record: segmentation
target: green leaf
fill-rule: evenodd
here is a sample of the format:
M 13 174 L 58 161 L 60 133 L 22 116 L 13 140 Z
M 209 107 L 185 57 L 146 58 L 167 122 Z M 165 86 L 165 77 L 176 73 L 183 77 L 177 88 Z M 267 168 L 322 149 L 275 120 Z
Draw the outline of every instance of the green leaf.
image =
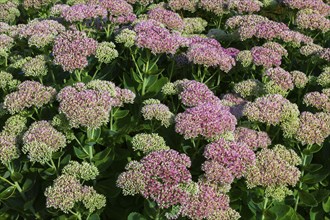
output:
M 322 206 L 324 211 L 327 213 L 329 213 L 330 211 L 330 197 L 328 197 L 328 199 L 326 201 L 322 202 Z
M 290 210 L 291 207 L 286 205 L 280 204 L 276 204 L 278 205 L 275 205 L 269 209 L 269 210 L 277 216 L 277 218 L 281 218 L 289 214 Z
M 35 182 L 36 181 L 29 178 L 27 178 L 24 183 L 22 187 L 23 192 L 25 192 L 31 189 L 33 186 Z
M 117 110 L 113 116 L 116 120 L 117 119 L 123 118 L 129 114 L 129 110 Z
M 307 149 L 304 149 L 303 152 L 305 155 L 308 155 L 316 153 L 321 150 L 323 146 L 318 145 L 314 144 L 314 145 Z
M 310 164 L 304 167 L 304 169 L 305 171 L 310 172 L 312 173 L 317 171 L 323 168 L 323 165 L 319 164 Z
M 96 213 L 92 214 L 91 216 L 89 216 L 87 220 L 100 220 L 100 216 L 97 214 Z
M 11 186 L 1 192 L 0 195 L 0 200 L 5 200 L 9 198 L 15 193 L 16 187 L 17 186 Z
M 318 203 L 322 202 L 328 198 L 330 194 L 330 191 L 325 189 L 321 189 L 317 190 L 313 192 L 312 193 L 312 194 L 317 201 Z
M 131 212 L 127 218 L 127 220 L 146 220 L 148 219 L 141 214 L 136 212 L 132 212 L 132 214 Z
M 323 145 L 317 145 L 315 144 L 308 150 L 312 153 L 316 153 L 320 151 L 322 149 Z
M 57 151 L 59 152 L 55 152 L 52 154 L 52 158 L 54 159 L 57 159 L 63 156 L 65 152 L 63 151 Z
M 106 147 L 106 149 L 94 155 L 93 160 L 94 161 L 101 161 L 107 157 L 108 157 L 108 156 L 110 153 L 112 149 L 111 147 Z
M 94 142 L 98 140 L 101 134 L 101 129 L 99 128 L 88 128 L 87 131 L 87 138 L 89 142 Z
M 327 170 L 319 170 L 319 171 L 311 173 L 307 173 L 306 175 L 301 178 L 301 181 L 307 184 L 315 184 L 320 182 L 326 178 L 329 174 Z
M 76 147 L 74 147 L 74 151 L 76 156 L 80 159 L 84 159 L 89 157 L 89 155 L 88 155 L 83 151 L 80 149 Z
M 306 205 L 306 206 L 315 207 L 316 207 L 318 203 L 317 202 L 313 195 L 307 192 L 303 191 L 299 191 L 298 193 L 302 203 Z
M 13 173 L 12 173 L 10 177 L 14 182 L 18 182 L 22 180 L 23 179 L 23 175 L 21 173 L 15 172 Z

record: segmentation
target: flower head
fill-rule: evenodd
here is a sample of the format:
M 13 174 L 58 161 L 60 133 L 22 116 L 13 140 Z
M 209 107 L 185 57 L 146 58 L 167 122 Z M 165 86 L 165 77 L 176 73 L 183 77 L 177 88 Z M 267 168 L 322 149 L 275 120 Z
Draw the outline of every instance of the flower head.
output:
M 101 63 L 105 63 L 107 64 L 111 62 L 113 60 L 119 56 L 118 52 L 115 48 L 115 44 L 111 42 L 101 42 L 103 43 L 99 43 L 96 50 L 96 55 L 95 55 Z
M 174 116 L 174 115 L 169 109 L 166 105 L 156 102 L 157 103 L 153 103 L 147 102 L 151 100 L 146 100 L 143 107 L 142 106 L 141 112 L 145 120 L 151 120 L 156 119 L 154 120 L 160 121 L 162 126 L 168 127 L 172 124 Z
M 303 144 L 316 144 L 321 145 L 324 141 L 330 134 L 330 115 L 327 113 L 320 112 L 314 114 L 310 112 L 302 112 L 300 116 L 300 121 L 298 129 L 296 133 L 295 138 Z
M 149 134 L 143 133 L 139 133 L 141 134 L 138 134 L 133 137 L 131 142 L 133 147 L 133 150 L 137 151 L 138 150 L 143 152 L 143 154 L 147 154 L 154 151 L 164 150 L 168 150 L 169 148 L 166 144 L 164 138 L 155 133 Z
M 184 135 L 184 139 L 194 138 L 200 135 L 206 138 L 211 139 L 216 138 L 228 132 L 234 131 L 237 121 L 234 115 L 229 112 L 229 108 L 221 105 L 222 104 L 217 104 L 205 103 L 192 108 L 186 109 L 186 111 L 177 115 L 175 119 L 176 124 L 175 129 L 177 133 Z
M 38 162 L 42 164 L 50 160 L 53 153 L 57 151 L 66 146 L 66 139 L 64 135 L 56 130 L 49 122 L 45 121 L 39 121 L 33 123 L 25 133 L 23 137 L 23 145 L 24 145 L 22 149 L 23 153 L 28 154 L 30 161 L 34 162 Z
M 81 179 L 86 181 L 95 179 L 99 172 L 96 166 L 87 162 L 83 161 L 84 162 L 80 163 L 76 161 L 70 161 L 62 170 L 62 174 L 73 176 L 77 178 L 77 179 Z
M 244 142 L 227 141 L 221 138 L 215 142 L 208 144 L 205 149 L 203 156 L 209 160 L 214 161 L 226 168 L 234 177 L 239 178 L 245 174 L 247 169 L 252 165 L 254 165 L 255 161 L 255 154 Z
M 242 127 L 238 127 L 235 131 L 235 140 L 238 142 L 243 142 L 248 145 L 250 149 L 255 150 L 257 150 L 257 148 L 265 148 L 271 145 L 271 140 L 266 132 L 258 131 L 253 130 L 248 128 Z
M 109 121 L 109 115 L 111 108 L 114 104 L 114 99 L 111 94 L 107 91 L 100 91 L 91 89 L 87 89 L 84 83 L 78 83 L 73 86 L 68 86 L 62 89 L 57 96 L 57 100 L 60 102 L 59 111 L 65 115 L 68 119 L 70 121 L 70 125 L 74 127 L 85 126 L 91 128 L 96 128 L 101 126 Z
M 288 150 L 282 145 L 277 145 L 272 149 L 263 149 L 259 152 L 257 154 L 256 164 L 248 169 L 246 177 L 247 184 L 250 189 L 256 186 L 270 187 L 279 186 L 295 186 L 300 178 L 300 173 L 299 169 L 295 166 L 300 164 L 301 160 L 296 153 L 292 150 Z
M 52 101 L 56 93 L 55 89 L 51 87 L 47 87 L 43 85 L 38 82 L 32 81 L 25 81 L 18 86 L 18 91 L 14 92 L 11 93 L 6 96 L 4 102 L 4 108 L 6 109 L 12 114 L 19 112 L 25 109 L 33 106 L 38 107 L 40 107 Z
M 148 20 L 144 21 L 141 21 L 133 28 L 137 35 L 136 38 L 136 44 L 138 47 L 150 49 L 153 54 L 166 53 L 174 54 L 181 45 L 181 41 L 179 35 L 172 33 L 166 28 L 162 27 L 160 23 L 154 20 Z
M 82 69 L 88 65 L 87 57 L 91 55 L 96 53 L 97 45 L 97 41 L 91 38 L 88 38 L 84 32 L 76 31 L 69 30 L 60 34 L 55 40 L 55 43 L 53 48 L 54 60 L 55 64 L 58 64 L 62 66 L 63 70 L 71 72 L 76 69 Z

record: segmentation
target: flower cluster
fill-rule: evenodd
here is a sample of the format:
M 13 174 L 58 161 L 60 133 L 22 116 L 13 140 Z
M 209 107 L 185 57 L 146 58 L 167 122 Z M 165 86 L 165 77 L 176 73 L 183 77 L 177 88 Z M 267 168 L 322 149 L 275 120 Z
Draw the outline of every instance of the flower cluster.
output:
M 148 18 L 159 22 L 163 24 L 168 28 L 170 29 L 179 30 L 183 29 L 184 23 L 180 16 L 176 13 L 165 9 L 160 7 L 156 7 L 148 12 Z
M 311 93 L 306 93 L 303 99 L 304 103 L 308 106 L 312 106 L 318 109 L 326 112 L 330 112 L 330 98 L 325 94 L 318 92 L 309 92 Z
M 107 16 L 107 10 L 98 5 L 89 5 L 81 4 L 77 4 L 70 7 L 68 7 L 61 11 L 61 17 L 63 17 L 65 21 L 71 22 L 75 22 L 79 21 L 81 22 L 88 19 L 95 19 L 99 17 L 102 18 L 106 18 Z
M 172 124 L 174 116 L 174 115 L 169 109 L 166 105 L 160 103 L 160 101 L 155 99 L 144 100 L 144 105 L 141 110 L 141 113 L 145 120 L 151 120 L 155 119 L 155 120 L 160 122 L 162 126 L 167 127 L 168 127 Z
M 117 35 L 116 35 L 115 39 L 116 43 L 120 43 L 125 45 L 124 46 L 129 48 L 133 46 L 135 43 L 136 33 L 132 30 L 126 28 L 122 30 L 121 30 L 119 34 Z
M 245 40 L 253 37 L 265 39 L 270 40 L 277 38 L 281 39 L 285 42 L 291 42 L 294 44 L 300 45 L 301 42 L 306 43 L 312 43 L 313 39 L 307 36 L 295 31 L 290 30 L 286 24 L 272 21 L 265 17 L 258 15 L 239 15 L 230 18 L 226 21 L 226 25 L 231 28 L 238 28 L 238 32 L 241 40 Z
M 323 15 L 318 13 L 318 11 L 313 10 L 309 9 L 305 9 L 298 12 L 297 15 L 296 22 L 299 27 L 304 29 L 319 30 L 323 32 L 326 32 L 330 30 L 330 20 L 328 19 Z
M 136 151 L 142 151 L 143 154 L 147 154 L 152 152 L 155 151 L 164 150 L 168 150 L 169 148 L 166 144 L 164 138 L 155 133 L 150 134 L 142 133 L 141 133 L 134 136 L 131 141 L 133 148 Z
M 20 12 L 18 8 L 18 1 L 5 1 L 0 3 L 0 21 L 3 21 L 9 23 L 14 23 L 15 19 L 20 16 Z
M 87 66 L 88 62 L 87 57 L 91 55 L 96 53 L 97 45 L 97 41 L 91 38 L 87 37 L 85 32 L 70 30 L 60 34 L 55 40 L 53 49 L 54 61 L 55 63 L 62 66 L 63 70 L 72 72 L 76 69 L 81 69 Z
M 330 134 L 330 118 L 329 114 L 325 113 L 322 112 L 313 114 L 314 113 L 308 112 L 302 112 L 299 119 L 299 126 L 296 132 L 295 138 L 303 144 L 310 144 L 308 145 L 316 144 L 321 145 L 324 141 Z
M 300 88 L 304 88 L 307 84 L 309 81 L 309 80 L 305 73 L 304 73 L 300 71 L 291 71 L 290 74 L 292 75 L 292 79 L 295 86 L 295 87 Z
M 24 63 L 23 67 L 22 65 L 22 70 L 26 76 L 35 77 L 42 77 L 47 75 L 48 71 L 46 63 L 47 61 L 45 56 L 39 55 L 35 57 Z
M 169 2 L 168 3 L 170 8 L 175 11 L 184 10 L 192 12 L 194 12 L 196 11 L 196 7 L 198 2 L 198 0 L 169 0 Z
M 251 97 L 258 97 L 262 94 L 264 93 L 264 85 L 258 80 L 248 79 L 235 84 L 233 89 L 235 93 L 239 94 L 240 96 L 244 98 Z
M 282 0 L 283 3 L 289 7 L 293 9 L 312 9 L 322 14 L 327 15 L 330 13 L 330 6 L 321 0 Z
M 160 151 L 156 151 L 151 153 L 146 156 L 139 162 L 134 161 L 126 166 L 127 171 L 119 175 L 117 182 L 117 186 L 123 189 L 125 193 L 133 195 L 137 193 L 142 194 L 145 198 L 149 198 L 153 200 L 162 208 L 167 208 L 173 205 L 184 202 L 182 201 L 186 199 L 187 193 L 180 187 L 180 184 L 188 184 L 191 180 L 191 175 L 188 169 L 191 164 L 190 158 L 173 150 L 162 150 Z
M 9 73 L 4 71 L 0 71 L 0 89 L 4 91 L 6 93 L 10 91 L 16 90 L 18 85 L 20 84 L 20 81 L 13 79 L 13 78 L 12 74 Z
M 206 146 L 203 154 L 205 158 L 214 163 L 215 162 L 214 166 L 207 166 L 201 167 L 206 173 L 206 178 L 212 180 L 222 183 L 231 184 L 228 180 L 235 178 L 239 178 L 245 175 L 247 169 L 255 163 L 255 155 L 253 151 L 243 142 L 227 141 L 222 138 L 215 142 L 211 143 Z M 215 167 L 216 166 L 222 167 L 217 174 Z M 211 170 L 206 169 L 211 167 Z M 230 178 L 229 174 L 233 176 Z
M 50 207 L 54 208 L 59 209 L 65 213 L 69 213 L 74 207 L 76 203 L 82 202 L 87 210 L 91 213 L 98 209 L 105 207 L 106 203 L 106 198 L 102 195 L 97 193 L 93 188 L 88 186 L 84 186 L 80 183 L 78 179 L 71 175 L 63 174 L 54 181 L 53 185 L 48 187 L 45 192 L 46 200 L 46 205 L 49 209 Z
M 175 54 L 178 49 L 181 45 L 181 40 L 177 34 L 172 33 L 167 29 L 161 26 L 159 22 L 149 19 L 151 20 L 141 21 L 135 25 L 134 30 L 136 33 L 136 44 L 138 47 L 150 49 L 153 54 L 166 53 Z
M 25 133 L 23 137 L 23 144 L 24 144 L 22 149 L 23 153 L 27 154 L 31 162 L 38 162 L 42 164 L 46 163 L 46 162 L 50 161 L 53 153 L 58 151 L 66 146 L 66 139 L 64 135 L 56 130 L 49 122 L 45 121 L 38 121 L 33 123 Z
M 297 104 L 289 103 L 291 102 L 280 95 L 276 94 L 274 95 L 265 95 L 267 96 L 257 98 L 254 102 L 248 103 L 245 106 L 243 114 L 250 120 L 253 121 L 257 121 L 271 125 L 276 125 L 291 119 L 291 118 L 295 118 L 299 116 L 299 112 Z
M 96 58 L 98 58 L 99 62 L 107 64 L 109 63 L 117 57 L 118 57 L 118 52 L 115 48 L 115 44 L 111 42 L 102 42 L 97 45 L 96 54 Z
M 194 194 L 190 194 L 185 202 L 181 205 L 181 214 L 183 217 L 187 217 L 191 219 L 201 220 L 204 219 L 208 219 L 217 212 L 221 212 L 227 210 L 229 207 L 229 198 L 225 195 L 217 192 L 215 188 L 205 183 L 199 182 L 198 185 L 198 192 Z
M 70 121 L 70 125 L 73 127 L 85 126 L 91 128 L 96 128 L 101 126 L 109 121 L 109 115 L 111 108 L 114 104 L 114 100 L 112 95 L 107 91 L 100 91 L 91 89 L 87 89 L 84 83 L 78 83 L 73 86 L 68 86 L 62 89 L 57 96 L 57 100 L 60 102 L 59 111 L 65 115 L 68 119 Z
M 85 181 L 94 180 L 99 174 L 99 172 L 96 166 L 87 162 L 84 162 L 80 163 L 76 161 L 70 161 L 62 170 L 62 174 L 63 174 L 75 177 L 75 178 L 80 179 Z
M 228 72 L 234 67 L 236 63 L 234 58 L 227 53 L 224 48 L 222 48 L 220 44 L 215 40 L 196 37 L 198 38 L 192 38 L 187 53 L 188 60 L 192 63 L 202 65 L 206 67 L 216 67 L 220 68 L 223 72 Z
M 201 104 L 210 103 L 215 103 L 219 101 L 219 100 L 214 94 L 205 84 L 192 80 L 186 80 L 188 81 L 178 82 L 177 81 L 176 86 L 182 87 L 179 89 L 182 90 L 179 94 L 179 97 L 184 105 L 191 107 L 197 106 Z
M 185 18 L 183 19 L 184 27 L 182 32 L 185 34 L 190 34 L 201 33 L 206 30 L 205 29 L 208 23 L 207 22 L 207 21 L 199 17 L 194 17 L 196 18 Z
M 248 128 L 242 127 L 238 127 L 235 131 L 235 140 L 238 142 L 244 142 L 249 148 L 253 150 L 257 150 L 257 148 L 265 148 L 271 145 L 271 140 L 266 132 L 260 131 L 256 131 Z
M 11 93 L 6 96 L 4 100 L 4 108 L 6 109 L 12 114 L 19 112 L 27 108 L 29 108 L 33 106 L 38 108 L 52 101 L 54 98 L 56 94 L 56 90 L 55 89 L 51 87 L 47 87 L 37 82 L 33 81 L 28 81 L 28 80 L 21 83 L 18 87 L 18 91 L 14 92 Z
M 231 114 L 228 107 L 223 106 L 219 103 L 220 104 L 205 103 L 207 104 L 202 104 L 195 107 L 186 109 L 186 111 L 177 115 L 175 119 L 175 128 L 176 132 L 183 135 L 185 139 L 195 138 L 200 135 L 208 139 L 216 138 L 229 132 L 234 132 L 237 121 L 234 115 Z
M 292 90 L 294 87 L 293 78 L 291 74 L 283 69 L 279 67 L 275 68 L 271 68 L 266 70 L 265 75 L 268 76 L 271 81 L 275 83 L 274 84 L 280 87 L 283 91 Z
M 322 73 L 317 77 L 317 83 L 323 87 L 330 87 L 330 67 L 325 67 L 327 68 L 324 68 Z
M 249 188 L 252 188 L 257 186 L 270 187 L 280 187 L 295 186 L 299 180 L 301 172 L 299 170 L 296 166 L 300 164 L 301 160 L 296 153 L 292 149 L 288 150 L 282 145 L 277 145 L 272 149 L 263 149 L 256 154 L 256 164 L 248 169 L 246 176 L 246 182 Z
M 35 46 L 39 48 L 44 47 L 52 43 L 53 43 L 54 40 L 56 36 L 65 31 L 65 27 L 61 24 L 58 22 L 54 20 L 40 20 L 36 19 L 30 22 L 19 31 L 19 36 L 22 38 L 27 38 L 29 46 Z

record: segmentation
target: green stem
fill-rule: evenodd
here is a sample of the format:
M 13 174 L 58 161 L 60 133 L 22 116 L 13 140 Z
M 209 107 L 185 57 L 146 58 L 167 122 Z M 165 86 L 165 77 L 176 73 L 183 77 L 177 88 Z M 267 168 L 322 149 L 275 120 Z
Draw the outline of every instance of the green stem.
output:
M 89 145 L 88 150 L 89 150 L 88 155 L 89 153 L 89 158 L 90 162 L 92 162 L 93 156 L 93 146 L 91 145 Z
M 27 199 L 23 191 L 18 182 L 15 181 L 15 185 L 20 194 L 24 200 L 25 201 L 27 201 Z
M 305 176 L 304 175 L 304 166 L 306 165 L 307 159 L 307 155 L 304 154 L 303 157 L 302 168 L 303 168 L 301 172 L 301 177 Z M 294 209 L 296 212 L 297 210 L 300 198 L 298 193 L 296 199 Z M 301 189 L 302 187 L 302 183 L 303 185 L 302 181 L 300 181 L 298 187 L 298 189 Z M 309 144 L 307 147 L 308 150 L 309 146 Z
M 69 210 L 70 213 L 74 215 L 79 219 L 77 220 L 82 220 L 81 215 L 79 212 L 76 213 L 71 210 Z
M 16 185 L 5 178 L 4 178 L 1 176 L 0 175 L 0 179 L 6 182 L 12 186 L 16 186 Z
M 263 209 L 262 218 L 260 219 L 264 220 L 265 218 L 265 211 L 267 210 L 268 198 L 267 196 L 264 201 Z

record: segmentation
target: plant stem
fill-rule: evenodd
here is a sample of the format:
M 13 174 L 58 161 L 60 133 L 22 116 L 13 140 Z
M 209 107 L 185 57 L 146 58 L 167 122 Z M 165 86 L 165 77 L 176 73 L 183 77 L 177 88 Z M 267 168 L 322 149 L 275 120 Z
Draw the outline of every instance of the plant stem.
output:
M 268 197 L 266 197 L 264 201 L 264 203 L 262 213 L 262 218 L 260 219 L 264 220 L 265 218 L 265 214 L 264 216 L 266 209 L 267 211 Z
M 294 209 L 296 212 L 298 207 L 300 196 L 299 198 L 299 194 L 297 194 L 297 197 L 295 203 Z M 302 167 L 304 168 L 304 167 L 306 164 L 307 159 L 307 155 L 304 154 L 303 156 L 303 160 Z M 302 187 L 302 183 L 300 180 L 298 187 L 298 189 L 301 189 Z M 305 176 L 304 175 L 304 169 L 303 170 L 302 168 L 301 177 Z M 308 150 L 309 146 L 308 144 L 307 148 Z

